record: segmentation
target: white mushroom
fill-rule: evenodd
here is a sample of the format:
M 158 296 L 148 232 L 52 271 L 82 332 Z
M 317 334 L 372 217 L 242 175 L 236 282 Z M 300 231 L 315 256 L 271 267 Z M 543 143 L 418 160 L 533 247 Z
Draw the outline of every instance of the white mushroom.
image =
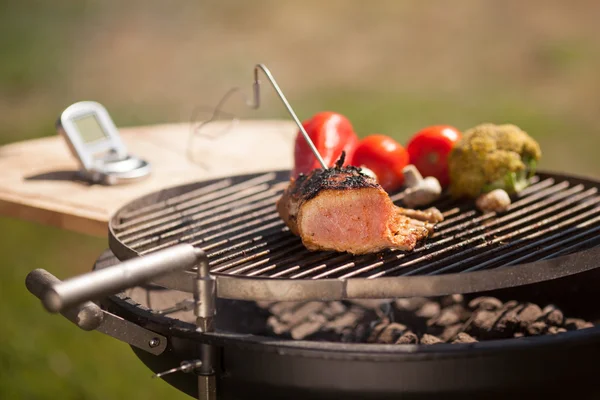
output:
M 404 177 L 407 188 L 404 193 L 403 203 L 410 208 L 427 205 L 438 199 L 441 195 L 442 189 L 438 180 L 434 177 L 429 177 L 423 178 L 416 167 L 412 164 L 406 166 L 403 170 Z
M 506 211 L 511 204 L 511 200 L 508 194 L 505 190 L 501 189 L 496 189 L 481 195 L 476 199 L 476 206 L 480 211 L 484 212 L 488 212 L 492 211 L 499 212 Z
M 377 181 L 377 177 L 375 173 L 370 169 L 363 165 L 360 166 L 361 173 L 371 177 Z

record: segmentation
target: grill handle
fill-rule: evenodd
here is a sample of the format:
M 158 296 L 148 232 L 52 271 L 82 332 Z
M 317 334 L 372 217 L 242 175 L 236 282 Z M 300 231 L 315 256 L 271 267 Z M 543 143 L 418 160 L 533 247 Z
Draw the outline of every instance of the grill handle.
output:
M 89 301 L 87 301 L 73 307 L 60 311 L 62 315 L 83 330 L 90 331 L 97 329 L 103 321 L 104 314 L 99 306 Z M 43 299 L 48 289 L 52 286 L 61 282 L 59 279 L 44 269 L 37 269 L 32 271 L 27 275 L 25 285 L 30 292 L 41 300 Z
M 26 280 L 26 285 L 32 293 L 41 299 L 44 306 L 50 313 L 65 312 L 70 309 L 79 310 L 86 309 L 85 315 L 95 314 L 96 310 L 88 302 L 120 292 L 126 289 L 140 285 L 160 276 L 179 270 L 192 268 L 198 265 L 205 257 L 205 253 L 189 244 L 181 244 L 140 257 L 128 260 L 116 265 L 93 271 L 61 281 L 47 272 L 33 271 L 29 274 Z

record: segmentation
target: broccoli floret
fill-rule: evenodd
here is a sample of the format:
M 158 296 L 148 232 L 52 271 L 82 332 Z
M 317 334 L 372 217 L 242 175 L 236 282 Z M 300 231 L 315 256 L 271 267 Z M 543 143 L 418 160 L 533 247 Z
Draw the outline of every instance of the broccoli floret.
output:
M 525 132 L 515 125 L 509 124 L 497 125 L 489 123 L 484 123 L 465 131 L 450 153 L 448 159 L 448 164 L 450 180 L 450 194 L 455 197 L 470 197 L 474 198 L 495 189 L 503 189 L 511 195 L 527 187 L 529 180 L 535 173 L 538 161 L 541 157 L 541 150 L 539 144 Z

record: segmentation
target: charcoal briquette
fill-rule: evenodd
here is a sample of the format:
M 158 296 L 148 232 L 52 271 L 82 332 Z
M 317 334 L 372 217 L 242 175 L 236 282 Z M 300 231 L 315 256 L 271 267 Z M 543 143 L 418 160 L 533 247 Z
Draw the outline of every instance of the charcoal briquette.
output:
M 318 332 L 322 334 L 326 334 L 327 337 L 330 337 L 331 335 L 321 330 L 322 326 L 322 323 L 318 321 L 307 321 L 293 327 L 290 331 L 292 338 L 298 340 L 304 339 Z
M 312 301 L 304 304 L 297 308 L 292 311 L 288 311 L 281 313 L 280 318 L 281 322 L 286 323 L 290 325 L 295 325 L 301 322 L 306 319 L 312 314 L 318 313 L 327 307 L 327 303 Z
M 335 317 L 331 320 L 325 323 L 324 326 L 325 329 L 331 330 L 339 332 L 347 327 L 350 327 L 356 324 L 364 315 L 358 310 L 353 309 Z
M 482 296 L 474 299 L 469 302 L 468 307 L 473 310 L 476 309 L 480 309 L 488 311 L 492 311 L 502 308 L 503 304 L 499 299 L 492 297 L 486 296 Z
M 370 333 L 368 340 L 369 343 L 375 343 L 380 334 L 382 333 L 387 326 L 391 323 L 389 319 L 384 319 L 382 320 L 377 322 L 373 327 Z
M 527 334 L 531 336 L 535 336 L 543 334 L 547 329 L 548 327 L 546 323 L 542 321 L 537 321 L 527 326 L 526 330 Z
M 417 335 L 411 331 L 406 331 L 397 339 L 396 344 L 417 344 L 419 340 L 418 339 Z
M 329 302 L 327 307 L 326 308 L 322 310 L 322 315 L 328 319 L 332 319 L 334 317 L 344 313 L 347 309 L 342 302 L 338 301 L 332 301 L 334 302 Z
M 519 313 L 523 310 L 524 306 L 522 305 L 518 305 L 511 307 L 505 305 L 500 311 L 500 317 L 497 321 L 493 329 L 496 336 L 503 337 L 509 337 L 513 336 L 514 332 L 518 330 L 520 323 Z
M 420 342 L 421 344 L 430 345 L 436 344 L 443 343 L 441 339 L 433 335 L 428 334 L 424 334 L 421 338 Z
M 493 311 L 481 310 L 474 313 L 474 317 L 472 322 L 472 326 L 477 330 L 481 332 L 491 332 L 496 322 L 501 315 L 500 311 Z
M 511 309 L 519 305 L 520 304 L 518 301 L 514 300 L 510 300 L 510 301 L 505 302 L 502 307 L 504 309 Z
M 544 317 L 546 322 L 551 325 L 558 326 L 562 326 L 564 322 L 564 316 L 561 310 L 557 309 L 553 309 L 546 313 Z
M 354 328 L 350 327 L 346 327 L 342 330 L 340 339 L 342 342 L 361 343 L 367 342 L 369 337 L 370 329 L 369 325 L 365 323 L 358 323 Z
M 538 305 L 530 303 L 526 303 L 526 304 L 521 310 L 518 314 L 518 318 L 521 329 L 525 329 L 530 324 L 536 321 L 543 315 L 541 309 Z
M 464 326 L 462 323 L 458 323 L 458 324 L 447 326 L 444 330 L 439 336 L 442 341 L 447 342 L 453 340 L 458 334 L 464 330 Z
M 567 330 L 576 330 L 588 328 L 595 326 L 592 323 L 579 318 L 567 318 L 565 321 L 565 326 Z
M 439 313 L 441 308 L 439 302 L 429 301 L 422 305 L 422 306 L 415 314 L 419 317 L 428 319 L 436 317 Z
M 564 328 L 555 326 L 549 326 L 547 330 L 547 333 L 550 334 L 556 334 L 566 332 L 568 331 Z
M 473 343 L 478 342 L 477 340 L 470 335 L 464 332 L 460 332 L 457 336 L 456 339 L 451 342 L 454 343 Z
M 398 310 L 403 311 L 415 311 L 420 308 L 426 303 L 428 302 L 428 299 L 424 297 L 413 297 L 409 298 L 402 298 L 395 300 L 394 305 Z
M 272 314 L 276 315 L 280 315 L 286 312 L 290 312 L 301 305 L 303 304 L 299 302 L 274 302 L 269 306 L 269 310 Z
M 278 318 L 274 316 L 270 316 L 267 320 L 267 325 L 275 334 L 280 335 L 285 333 L 289 333 L 289 329 L 287 324 L 281 322 Z
M 428 326 L 435 325 L 443 327 L 449 326 L 457 323 L 461 321 L 462 314 L 460 309 L 456 306 L 448 306 L 450 307 L 443 308 L 437 316 L 431 319 L 427 322 Z
M 459 304 L 463 302 L 464 298 L 462 294 L 452 294 L 454 295 L 444 296 L 440 301 L 440 303 L 442 307 L 447 307 L 455 304 Z
M 375 340 L 376 343 L 387 344 L 391 344 L 395 343 L 402 334 L 406 331 L 407 327 L 404 325 L 397 323 L 391 323 L 385 327 L 380 333 Z

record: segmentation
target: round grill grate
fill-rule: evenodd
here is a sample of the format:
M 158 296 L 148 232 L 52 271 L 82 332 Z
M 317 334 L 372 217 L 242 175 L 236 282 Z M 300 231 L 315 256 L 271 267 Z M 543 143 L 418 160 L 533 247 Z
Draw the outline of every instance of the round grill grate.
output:
M 394 251 L 358 256 L 343 253 L 307 251 L 298 237 L 291 234 L 275 210 L 275 203 L 288 184 L 289 170 L 266 173 L 228 177 L 165 189 L 134 201 L 120 209 L 110 221 L 110 249 L 122 260 L 185 242 L 203 249 L 209 257 L 212 273 L 218 277 L 220 295 L 231 298 L 260 299 L 287 298 L 291 299 L 354 297 L 373 297 L 451 294 L 460 291 L 476 291 L 546 280 L 593 268 L 593 256 L 600 254 L 600 208 L 599 183 L 592 180 L 542 172 L 533 178 L 530 186 L 514 197 L 509 210 L 503 213 L 480 213 L 471 202 L 458 202 L 444 197 L 434 205 L 444 214 L 445 220 L 437 225 L 435 233 L 410 252 Z M 168 287 L 190 291 L 189 272 L 163 279 L 161 283 Z M 392 200 L 400 206 L 403 194 L 391 193 Z M 277 287 L 270 285 L 264 281 L 280 283 Z

